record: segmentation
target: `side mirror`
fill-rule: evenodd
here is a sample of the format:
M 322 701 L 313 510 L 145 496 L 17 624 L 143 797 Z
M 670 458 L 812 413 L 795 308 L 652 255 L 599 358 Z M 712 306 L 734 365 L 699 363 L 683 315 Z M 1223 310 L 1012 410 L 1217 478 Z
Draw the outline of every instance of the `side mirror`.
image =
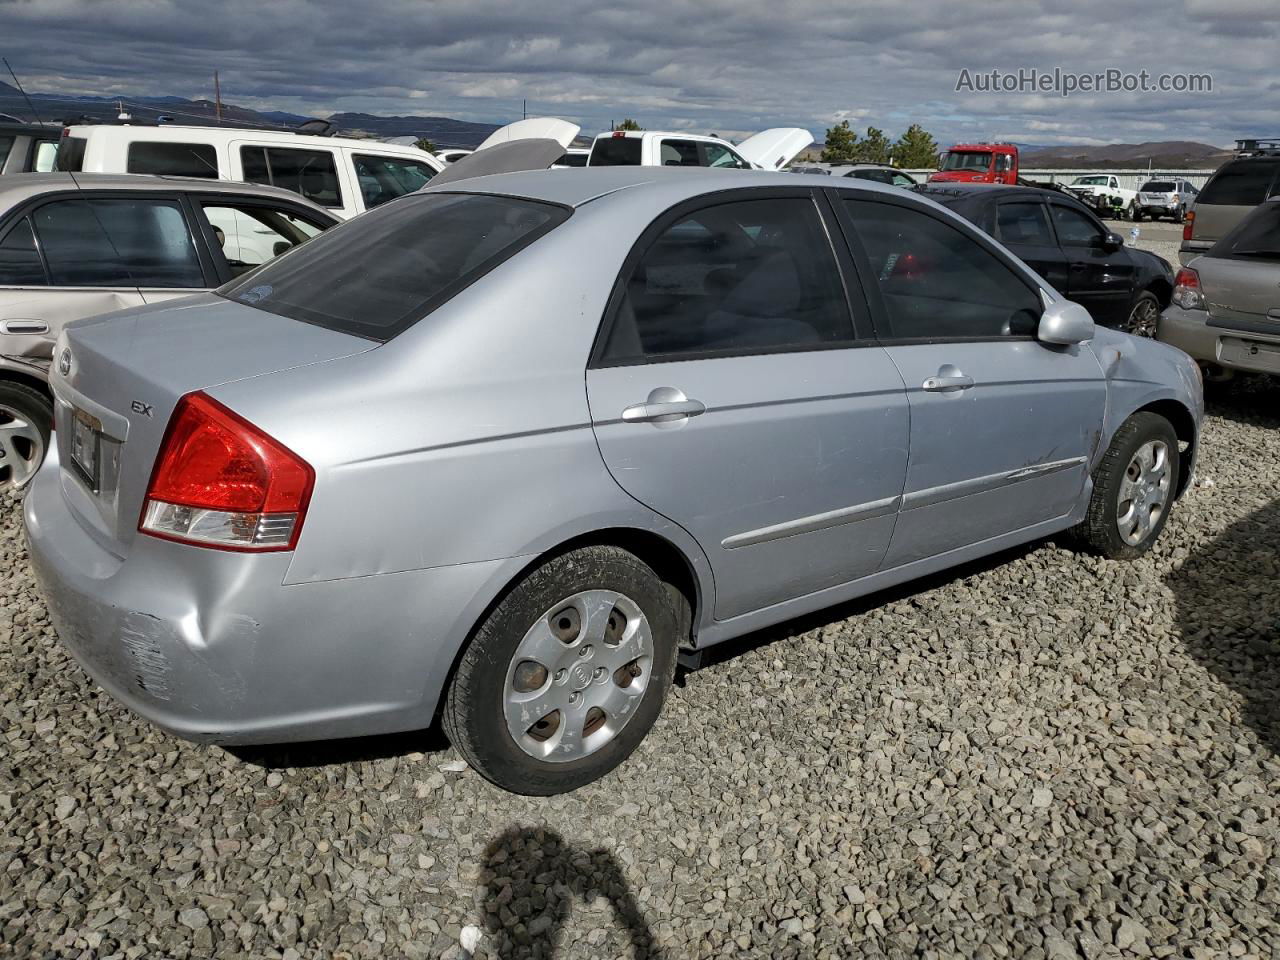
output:
M 1093 338 L 1095 331 L 1095 324 L 1089 312 L 1082 306 L 1072 301 L 1059 300 L 1050 304 L 1042 313 L 1036 335 L 1038 340 L 1044 343 L 1067 345 L 1083 343 Z
M 273 257 L 277 257 L 293 247 L 293 244 L 287 241 L 281 240 L 275 242 L 273 246 Z
M 1119 249 L 1123 244 L 1123 238 L 1114 232 L 1109 232 L 1102 238 L 1101 245 L 1104 250 L 1111 252 Z

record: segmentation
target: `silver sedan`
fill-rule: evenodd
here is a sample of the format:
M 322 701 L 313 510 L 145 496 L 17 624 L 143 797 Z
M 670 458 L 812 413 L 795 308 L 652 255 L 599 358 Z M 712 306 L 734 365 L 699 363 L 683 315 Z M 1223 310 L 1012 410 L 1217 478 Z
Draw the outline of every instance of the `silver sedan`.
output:
M 1018 544 L 1063 532 L 1109 558 L 1132 558 L 1151 548 L 1191 475 L 1202 411 L 1199 371 L 1181 351 L 1101 328 L 990 238 L 933 202 L 856 178 L 802 184 L 787 174 L 609 168 L 490 176 L 425 190 L 341 225 L 215 293 L 71 325 L 55 348 L 56 448 L 31 484 L 24 509 L 31 554 L 62 642 L 106 689 L 142 716 L 186 738 L 223 743 L 320 739 L 424 728 L 439 720 L 467 762 L 499 786 L 529 794 L 560 793 L 600 777 L 625 759 L 657 719 L 676 665 L 727 639 Z

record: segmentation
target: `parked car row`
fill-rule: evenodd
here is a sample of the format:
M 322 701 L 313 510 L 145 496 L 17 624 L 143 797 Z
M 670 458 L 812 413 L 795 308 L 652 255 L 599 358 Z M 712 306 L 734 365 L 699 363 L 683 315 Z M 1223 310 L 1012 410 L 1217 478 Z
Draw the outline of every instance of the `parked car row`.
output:
M 1181 350 L 1102 328 L 984 230 L 930 197 L 857 178 L 621 167 L 510 173 L 430 186 L 335 227 L 208 294 L 77 322 L 60 333 L 49 375 L 55 400 L 54 448 L 30 484 L 23 508 L 30 555 L 60 639 L 102 687 L 142 716 L 184 737 L 227 744 L 340 737 L 424 728 L 440 716 L 454 746 L 483 777 L 521 794 L 556 794 L 599 778 L 629 756 L 659 716 L 676 664 L 726 639 L 1063 530 L 1101 555 L 1131 559 L 1152 548 L 1193 471 L 1202 409 L 1198 368 Z M 184 236 L 197 232 L 196 254 L 223 270 L 211 221 L 198 219 L 205 183 L 182 181 L 152 270 L 194 278 Z M 38 210 L 22 212 L 19 246 L 34 271 L 47 223 Z M 1028 200 L 1052 226 L 1053 200 Z

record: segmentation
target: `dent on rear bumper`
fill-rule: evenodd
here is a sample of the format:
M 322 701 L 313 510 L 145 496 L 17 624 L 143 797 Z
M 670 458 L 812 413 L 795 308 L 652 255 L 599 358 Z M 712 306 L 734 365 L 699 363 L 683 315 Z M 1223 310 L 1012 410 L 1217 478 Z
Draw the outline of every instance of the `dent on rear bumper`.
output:
M 283 586 L 288 554 L 229 554 L 139 536 L 125 560 L 110 554 L 89 536 L 62 500 L 56 453 L 33 479 L 23 508 L 29 553 L 60 641 L 103 688 L 140 716 L 186 739 L 224 743 L 255 743 L 360 736 L 429 726 L 456 651 L 491 597 L 524 561 L 520 558 L 309 584 Z

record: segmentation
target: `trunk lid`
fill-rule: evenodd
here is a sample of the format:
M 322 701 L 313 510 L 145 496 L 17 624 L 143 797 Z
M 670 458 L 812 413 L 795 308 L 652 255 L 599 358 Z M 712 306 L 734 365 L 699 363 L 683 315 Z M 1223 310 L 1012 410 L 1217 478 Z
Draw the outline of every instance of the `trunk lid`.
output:
M 228 382 L 349 356 L 375 348 L 374 342 L 272 314 L 209 294 L 72 323 L 65 329 L 55 349 L 49 381 L 55 397 L 56 441 L 65 500 L 102 546 L 123 557 L 133 542 L 156 455 L 173 409 L 182 395 Z
M 477 147 L 475 152 L 479 152 L 498 144 L 523 139 L 554 139 L 566 150 L 580 131 L 580 127 L 567 121 L 556 118 L 543 118 L 527 118 L 507 125 L 496 130 Z
M 813 135 L 807 130 L 800 128 L 772 128 L 756 134 L 737 145 L 736 150 L 742 157 L 758 167 L 768 170 L 780 170 L 796 156 L 813 142 Z
M 1255 328 L 1255 332 L 1271 332 L 1268 328 L 1274 326 L 1274 333 L 1280 334 L 1280 261 L 1263 259 L 1254 261 L 1232 258 L 1201 257 L 1193 265 L 1199 276 L 1211 320 L 1229 324 L 1233 321 L 1242 321 Z

